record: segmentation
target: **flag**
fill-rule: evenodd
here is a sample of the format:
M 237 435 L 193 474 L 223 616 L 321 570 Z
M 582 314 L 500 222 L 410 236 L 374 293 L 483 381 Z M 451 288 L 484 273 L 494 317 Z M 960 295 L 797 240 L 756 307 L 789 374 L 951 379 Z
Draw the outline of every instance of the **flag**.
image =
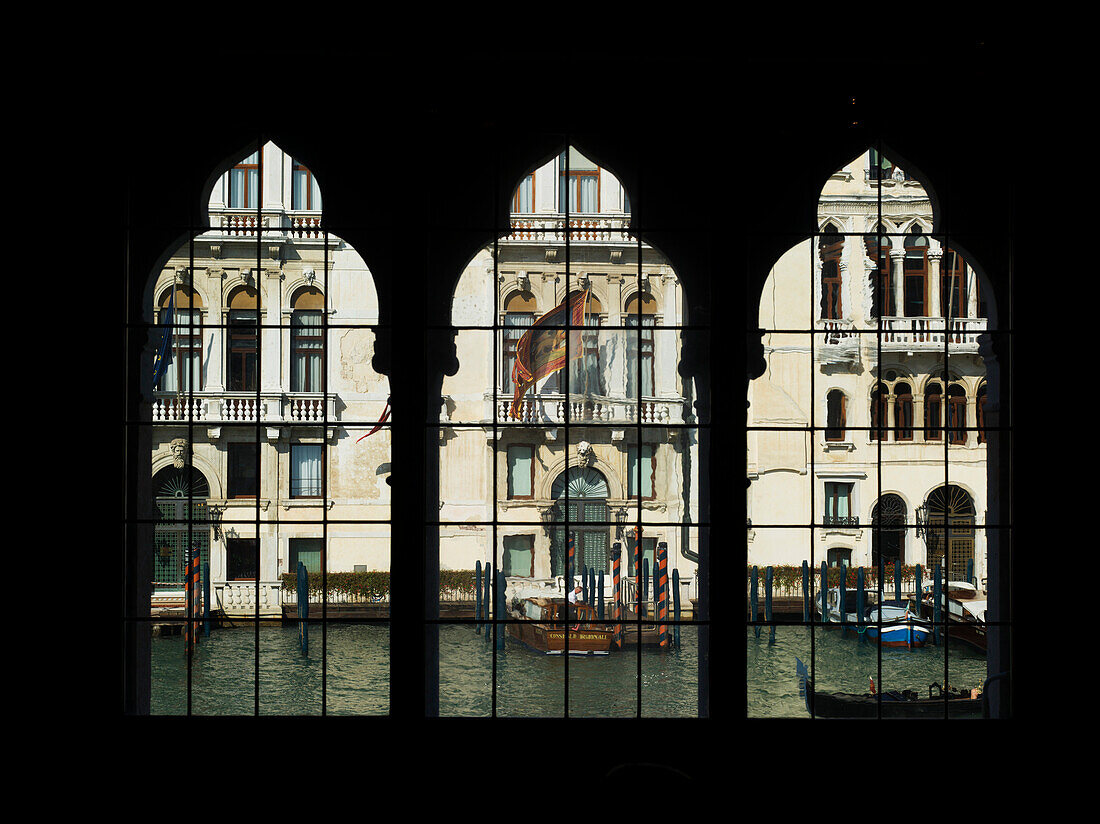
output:
M 567 361 L 567 349 L 569 360 L 581 357 L 583 353 L 581 337 L 590 289 L 570 295 L 554 309 L 534 322 L 518 341 L 512 375 L 515 390 L 510 412 L 512 419 L 519 418 L 518 407 L 525 393 L 541 379 L 563 368 Z M 577 328 L 571 329 L 572 337 L 567 346 L 565 328 L 567 324 Z
M 171 348 L 173 328 L 175 321 L 175 309 L 174 305 L 176 288 L 173 284 L 167 315 L 167 326 L 163 331 L 162 342 L 154 359 L 153 388 L 157 387 L 163 376 L 170 360 L 169 353 Z
M 357 440 L 357 443 L 375 433 L 381 429 L 383 425 L 388 419 L 391 411 L 390 402 L 390 398 L 387 398 L 387 402 L 380 419 L 373 429 Z

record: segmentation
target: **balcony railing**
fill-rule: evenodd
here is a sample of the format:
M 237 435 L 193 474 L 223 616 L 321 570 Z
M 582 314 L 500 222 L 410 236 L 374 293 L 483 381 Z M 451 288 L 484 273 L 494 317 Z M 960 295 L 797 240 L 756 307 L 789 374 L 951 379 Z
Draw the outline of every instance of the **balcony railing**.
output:
M 882 322 L 883 331 L 882 342 L 884 349 L 910 348 L 943 348 L 945 343 L 951 348 L 977 348 L 979 336 L 987 330 L 987 320 L 982 318 L 888 317 L 883 317 Z
M 277 422 L 292 424 L 335 422 L 335 394 L 322 395 L 318 393 L 253 393 L 207 392 L 203 391 L 191 395 L 156 392 L 152 406 L 152 419 L 154 423 L 191 421 L 198 422 Z
M 518 423 L 564 424 L 568 416 L 569 424 L 579 424 L 587 422 L 610 423 L 622 423 L 673 424 L 683 423 L 683 399 L 643 398 L 639 400 L 603 397 L 572 398 L 568 399 L 559 394 L 527 395 L 520 404 Z M 497 423 L 511 422 L 510 408 L 512 401 L 510 395 L 502 394 L 495 397 L 494 416 Z M 492 395 L 485 399 L 493 403 Z
M 618 242 L 629 243 L 634 241 L 626 232 L 630 222 L 630 216 L 625 214 L 612 216 L 569 217 L 570 243 L 581 242 Z M 511 222 L 512 233 L 507 240 L 512 241 L 527 241 L 541 243 L 565 243 L 566 222 L 564 216 L 548 216 L 546 217 L 512 217 Z

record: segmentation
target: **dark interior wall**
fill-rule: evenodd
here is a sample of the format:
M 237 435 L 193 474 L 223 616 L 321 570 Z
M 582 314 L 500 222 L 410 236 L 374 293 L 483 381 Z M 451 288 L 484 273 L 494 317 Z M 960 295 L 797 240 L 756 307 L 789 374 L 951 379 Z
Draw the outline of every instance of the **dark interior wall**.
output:
M 1012 60 L 1004 44 L 973 38 L 941 43 L 929 38 L 924 62 L 822 60 L 770 54 L 765 48 L 700 58 L 687 46 L 645 59 L 614 55 L 588 62 L 605 81 L 578 90 L 559 86 L 567 76 L 547 72 L 528 90 L 507 60 L 435 53 L 434 57 L 361 54 L 348 47 L 317 51 L 318 71 L 223 72 L 229 54 L 208 48 L 186 61 L 162 61 L 137 49 L 110 78 L 100 168 L 113 169 L 116 220 L 119 305 L 138 321 L 145 280 L 191 225 L 202 225 L 211 170 L 224 168 L 258 137 L 273 140 L 311 167 L 323 187 L 326 222 L 365 257 L 378 286 L 383 323 L 393 328 L 389 349 L 380 345 L 375 366 L 390 375 L 395 397 L 394 519 L 417 543 L 436 471 L 419 423 L 438 410 L 439 373 L 456 368 L 445 336 L 424 336 L 424 324 L 447 324 L 451 292 L 466 262 L 507 220 L 507 204 L 519 176 L 559 150 L 564 138 L 613 171 L 630 190 L 638 231 L 670 257 L 688 292 L 691 321 L 715 324 L 715 336 L 686 354 L 683 369 L 706 378 L 715 422 L 710 451 L 715 455 L 744 455 L 743 411 L 747 378 L 756 371 L 755 301 L 770 265 L 796 240 L 813 232 L 817 197 L 828 174 L 878 141 L 903 167 L 914 169 L 940 202 L 940 230 L 948 230 L 992 279 L 1002 307 L 1008 303 L 1018 145 L 1010 101 Z M 744 706 L 740 599 L 715 592 L 710 723 L 671 725 L 687 752 L 698 753 L 722 726 L 737 722 Z M 431 577 L 420 554 L 396 552 L 393 566 L 410 580 L 394 610 L 394 654 L 423 649 L 419 622 Z M 394 710 L 434 747 L 448 748 L 456 735 L 482 737 L 490 748 L 515 732 L 471 732 L 468 724 L 419 723 L 424 706 L 415 689 L 394 693 Z M 720 538 L 716 523 L 711 580 L 732 580 L 743 563 L 738 528 Z M 744 477 L 716 471 L 709 475 L 710 499 L 729 501 L 731 524 L 744 523 Z M 405 657 L 400 678 L 414 686 L 425 678 L 428 664 Z M 700 777 L 713 769 L 704 758 L 678 755 L 670 759 Z M 605 770 L 632 758 L 600 756 Z M 139 368 L 139 351 L 127 349 L 127 368 Z M 281 66 L 280 53 L 264 53 L 264 66 Z

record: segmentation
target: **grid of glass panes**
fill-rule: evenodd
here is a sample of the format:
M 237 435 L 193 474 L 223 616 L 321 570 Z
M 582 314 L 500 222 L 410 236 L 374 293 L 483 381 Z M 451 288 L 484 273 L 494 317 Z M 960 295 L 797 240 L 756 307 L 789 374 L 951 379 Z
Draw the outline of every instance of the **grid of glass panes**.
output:
M 171 254 L 164 270 L 154 274 L 155 325 L 147 326 L 153 346 L 164 347 L 166 365 L 152 392 L 152 423 L 145 422 L 155 477 L 150 496 L 158 514 L 150 535 L 151 605 L 131 617 L 145 628 L 151 665 L 150 712 L 154 714 L 384 715 L 388 714 L 389 424 L 375 425 L 388 404 L 387 382 L 361 356 L 381 333 L 372 277 L 353 248 L 321 225 L 319 185 L 308 169 L 268 141 L 263 146 L 226 171 L 211 196 L 211 230 L 191 229 L 192 240 Z M 304 677 L 288 677 L 287 656 L 319 660 Z M 200 588 L 185 584 L 190 546 L 199 550 Z M 306 571 L 305 588 L 298 590 L 298 564 Z M 331 310 L 340 308 L 341 324 L 331 324 Z M 293 167 L 293 175 L 283 180 L 283 160 Z M 217 640 L 205 636 L 209 624 Z
M 777 260 L 762 294 L 748 297 L 759 309 L 765 369 L 750 385 L 747 553 L 748 656 L 746 713 L 750 717 L 806 716 L 805 692 L 864 694 L 872 717 L 882 712 L 878 697 L 930 683 L 981 689 L 987 677 L 984 621 L 970 622 L 971 606 L 984 619 L 989 547 L 1003 525 L 988 519 L 985 448 L 992 436 L 1007 437 L 1007 428 L 992 427 L 985 407 L 992 338 L 1002 336 L 975 266 L 952 248 L 950 236 L 931 232 L 932 207 L 920 184 L 872 151 L 848 165 L 849 180 L 876 191 L 875 210 L 843 213 L 843 193 L 836 182 L 821 206 L 819 232 Z M 802 660 L 810 680 L 800 696 L 774 701 L 761 661 L 763 648 L 785 641 L 792 666 Z M 904 637 L 915 653 L 903 663 L 886 644 L 889 619 L 907 608 L 920 632 Z M 980 699 L 965 705 L 933 702 L 931 713 L 944 718 L 948 705 L 981 714 Z M 947 590 L 950 585 L 959 619 L 948 620 Z M 910 206 L 899 208 L 899 191 L 910 193 Z M 821 716 L 837 711 L 824 703 L 813 708 Z
M 622 228 L 629 217 L 616 205 L 614 231 L 609 213 L 600 214 L 599 191 L 610 197 L 619 183 L 572 147 L 521 180 L 512 199 L 513 224 L 469 263 L 455 292 L 451 325 L 437 334 L 454 337 L 460 371 L 444 379 L 438 434 L 440 449 L 439 575 L 455 585 L 441 595 L 439 633 L 439 703 L 441 716 L 696 716 L 699 712 L 699 652 L 691 605 L 702 582 L 696 562 L 700 528 L 697 510 L 698 483 L 690 480 L 698 447 L 698 426 L 676 369 L 684 328 L 682 287 L 665 258 Z M 537 351 L 540 330 L 549 330 L 540 341 L 566 349 L 564 363 L 516 397 L 515 363 L 526 332 Z M 585 676 L 586 657 L 545 653 L 540 644 L 579 645 L 586 632 L 625 624 L 625 633 L 599 650 L 617 675 Z M 554 194 L 555 223 L 533 227 L 523 214 L 532 210 L 532 193 Z M 545 317 L 584 291 L 590 292 L 582 322 Z M 574 584 L 594 613 L 567 614 L 543 602 L 565 606 Z M 659 647 L 657 609 L 665 610 L 666 647 Z M 642 561 L 634 564 L 632 534 L 640 525 Z M 644 693 L 643 680 L 663 672 L 662 687 Z M 616 571 L 624 611 L 613 621 Z M 555 642 L 537 634 L 534 626 L 559 635 Z M 473 596 L 466 613 L 455 602 Z M 667 501 L 672 490 L 689 500 Z

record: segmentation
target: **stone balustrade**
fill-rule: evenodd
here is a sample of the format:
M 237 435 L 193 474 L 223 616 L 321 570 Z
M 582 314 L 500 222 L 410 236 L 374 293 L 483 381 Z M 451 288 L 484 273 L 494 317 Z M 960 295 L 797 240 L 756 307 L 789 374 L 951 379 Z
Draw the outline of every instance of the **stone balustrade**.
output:
M 490 395 L 487 399 L 493 404 L 495 421 L 499 423 L 513 422 L 563 425 L 567 419 L 571 425 L 583 424 L 587 422 L 631 424 L 640 421 L 647 424 L 682 424 L 683 399 L 644 398 L 640 400 L 602 397 L 574 397 L 567 399 L 558 393 L 526 396 L 518 407 L 519 416 L 516 420 L 510 416 L 511 397 L 499 394 L 494 401 Z
M 318 424 L 335 421 L 335 393 L 323 396 L 319 393 L 249 393 L 203 392 L 179 395 L 157 392 L 152 403 L 152 419 L 153 423 L 178 422 L 276 422 L 293 424 L 302 423 Z

